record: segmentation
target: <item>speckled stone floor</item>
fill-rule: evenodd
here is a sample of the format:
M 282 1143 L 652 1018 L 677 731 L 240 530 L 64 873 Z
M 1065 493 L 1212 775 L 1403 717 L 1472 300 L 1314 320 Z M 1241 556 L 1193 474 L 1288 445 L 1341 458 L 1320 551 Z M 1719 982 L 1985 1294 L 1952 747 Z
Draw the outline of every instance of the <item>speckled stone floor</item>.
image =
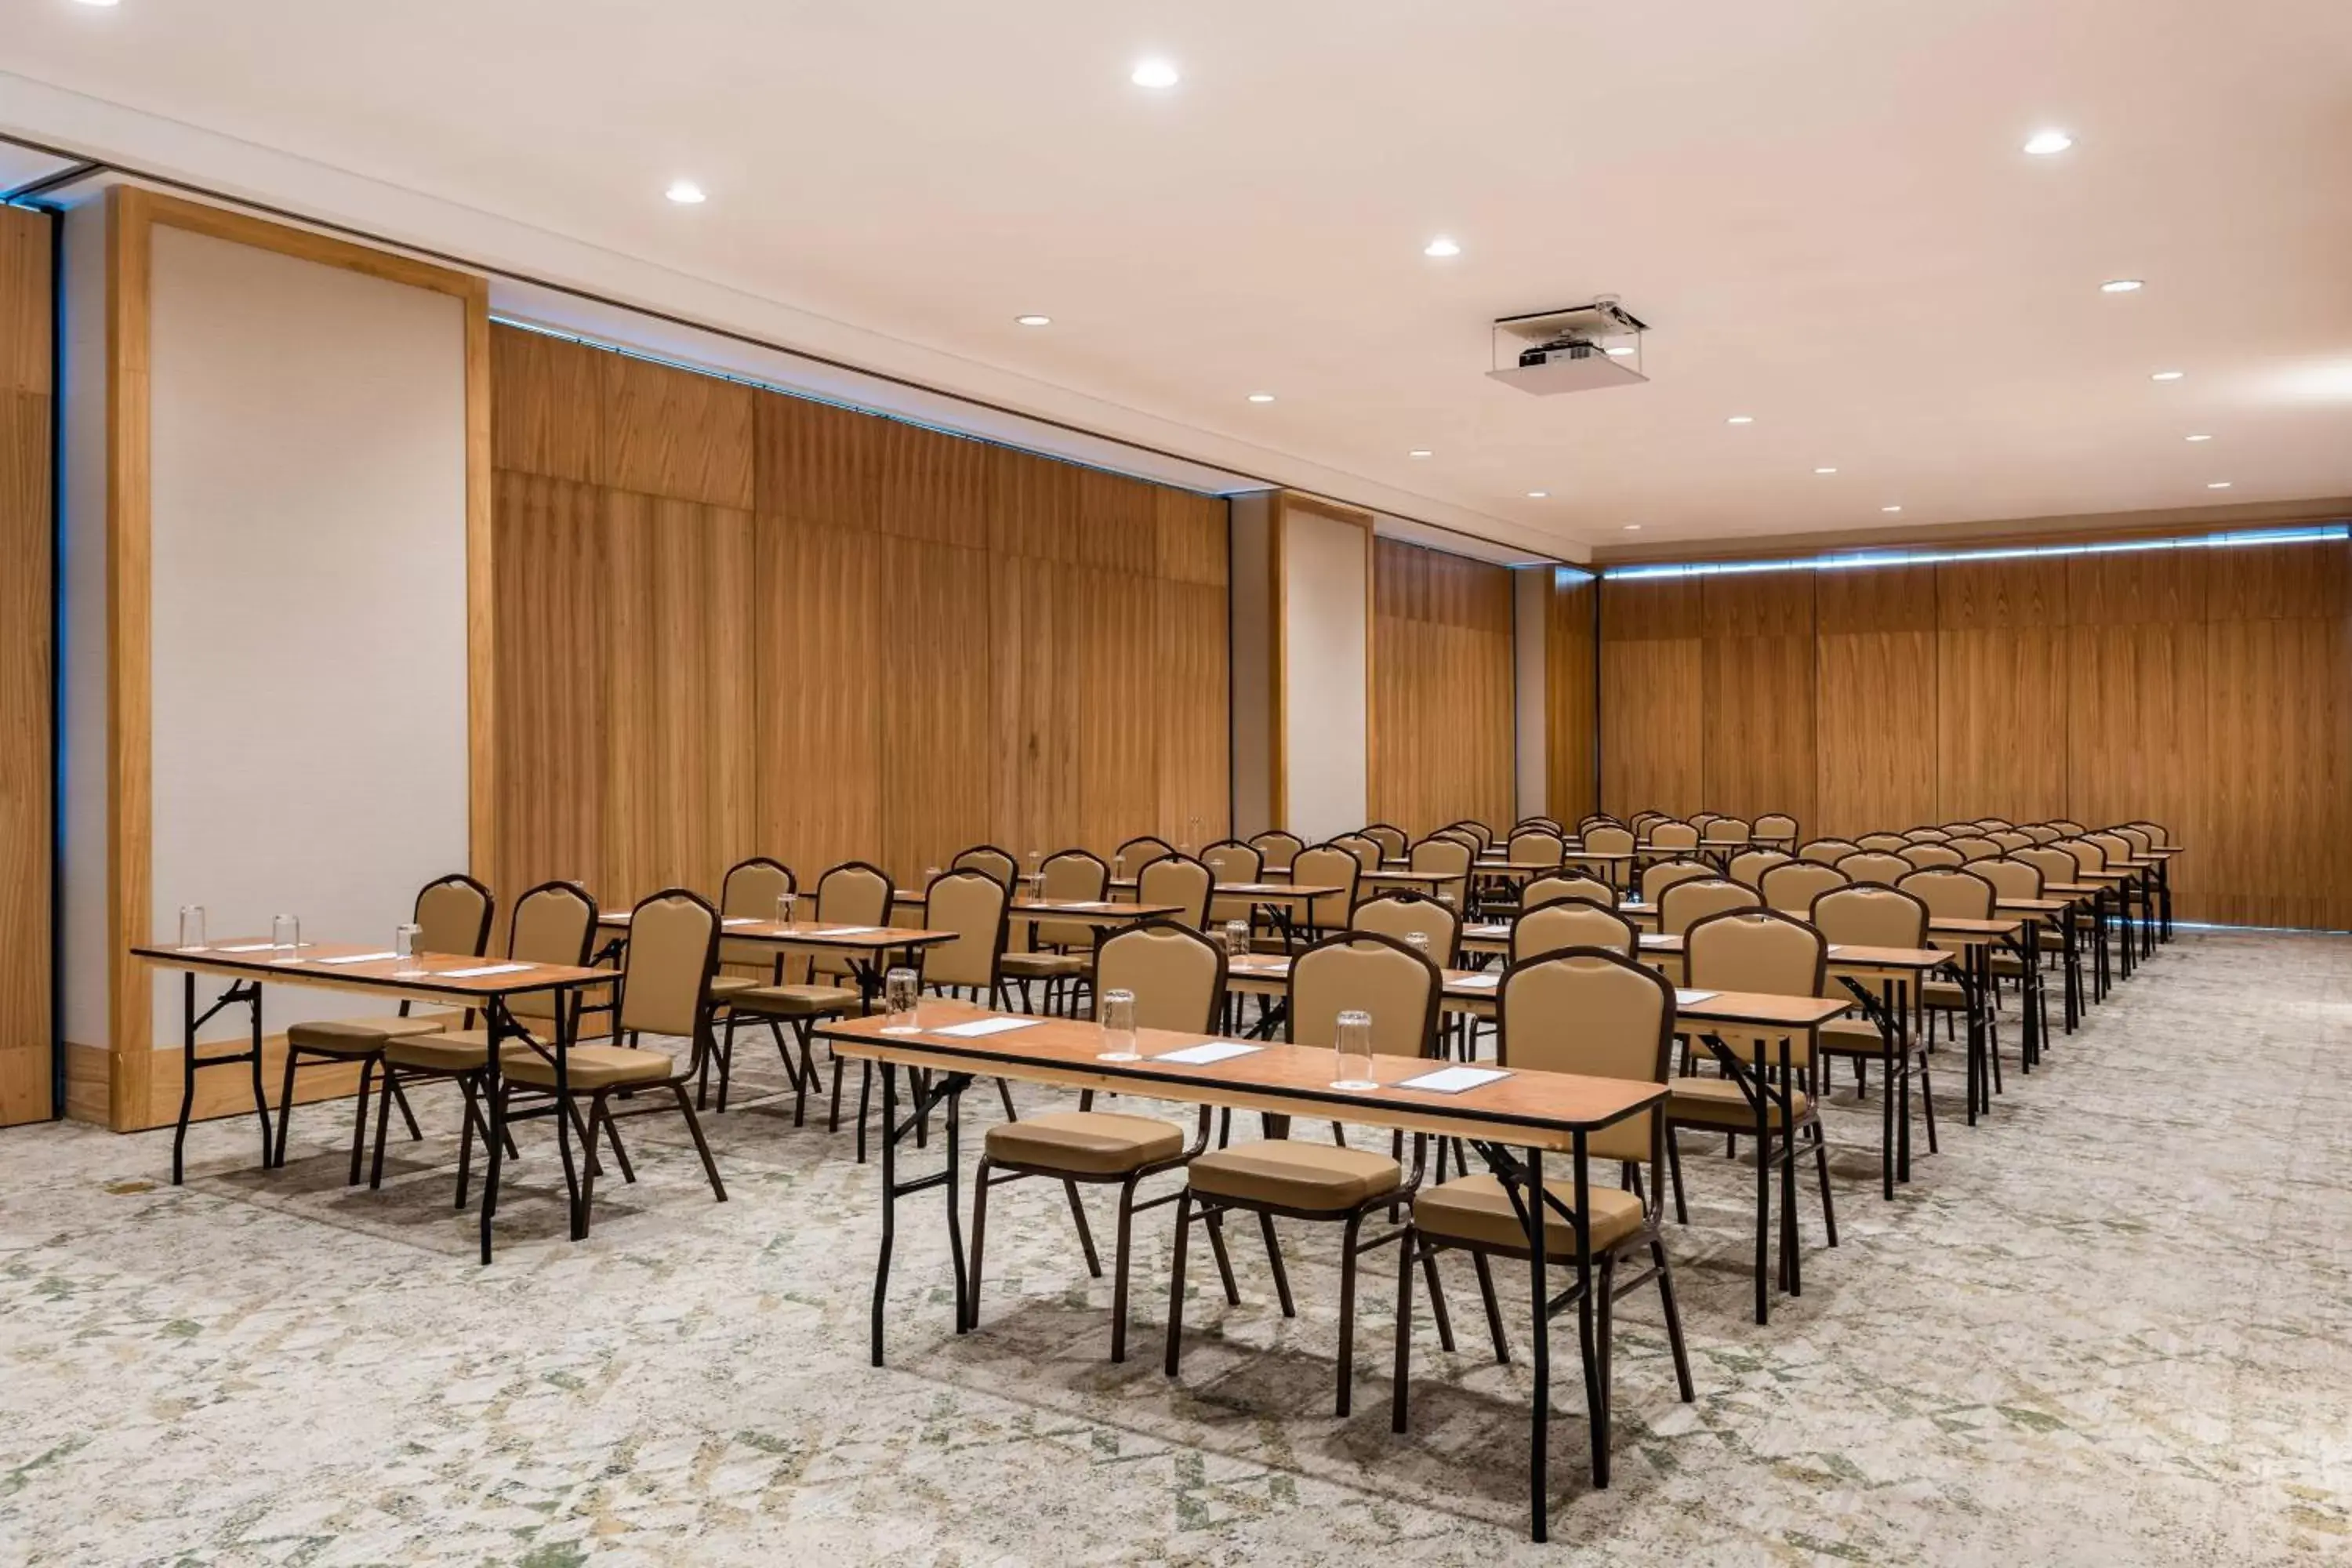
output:
M 1160 1373 L 1171 1211 L 1140 1220 L 1134 1361 L 1104 1361 L 1108 1286 L 1085 1279 L 1057 1191 L 1023 1183 L 994 1195 L 982 1331 L 951 1334 L 944 1233 L 932 1200 L 917 1200 L 901 1237 L 887 1370 L 866 1364 L 877 1177 L 836 1138 L 760 1106 L 710 1121 L 732 1202 L 714 1205 L 675 1122 L 632 1125 L 640 1184 L 602 1187 L 593 1238 L 563 1239 L 552 1151 L 534 1128 L 507 1195 L 499 1262 L 480 1268 L 447 1188 L 456 1123 L 446 1090 L 425 1094 L 428 1141 L 399 1144 L 384 1192 L 343 1189 L 338 1110 L 299 1110 L 289 1169 L 257 1172 L 249 1121 L 199 1129 L 187 1187 L 167 1187 L 168 1140 L 54 1125 L 0 1133 L 0 1562 L 43 1563 L 1936 1563 L 2192 1564 L 2352 1562 L 2352 942 L 2309 937 L 2186 934 L 2026 1078 L 2015 1071 L 1987 1125 L 1962 1127 L 1952 1072 L 1942 1148 L 1891 1205 L 1876 1194 L 1876 1107 L 1834 1106 L 1842 1246 L 1827 1251 L 1808 1195 L 1806 1290 L 1759 1330 L 1748 1318 L 1747 1180 L 1716 1153 L 1689 1161 L 1694 1224 L 1673 1234 L 1699 1399 L 1676 1402 L 1653 1295 L 1629 1297 L 1621 1327 L 1615 1483 L 1591 1491 L 1573 1354 L 1557 1357 L 1553 1544 L 1523 1538 L 1526 1371 L 1482 1357 L 1467 1271 L 1448 1277 L 1465 1349 L 1443 1354 L 1423 1316 L 1411 1436 L 1388 1432 L 1388 1272 L 1367 1280 L 1355 1415 L 1330 1415 L 1336 1285 L 1331 1236 L 1295 1225 L 1286 1239 L 1301 1316 L 1279 1317 L 1261 1254 L 1236 1249 L 1245 1304 L 1227 1310 L 1195 1261 L 1182 1378 Z

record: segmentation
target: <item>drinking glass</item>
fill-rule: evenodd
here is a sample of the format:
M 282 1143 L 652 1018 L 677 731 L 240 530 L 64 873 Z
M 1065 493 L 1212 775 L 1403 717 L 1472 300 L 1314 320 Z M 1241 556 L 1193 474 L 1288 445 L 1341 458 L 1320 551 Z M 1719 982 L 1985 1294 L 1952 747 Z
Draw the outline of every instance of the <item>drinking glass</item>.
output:
M 1354 1091 L 1369 1090 L 1380 1087 L 1372 1076 L 1371 1018 L 1368 1012 L 1358 1010 L 1340 1011 L 1336 1020 L 1334 1041 L 1337 1076 L 1329 1087 L 1338 1089 Z
M 1227 921 L 1224 927 L 1224 935 L 1229 955 L 1236 958 L 1248 955 L 1251 945 L 1251 928 L 1248 921 L 1236 919 Z
M 272 918 L 272 963 L 290 963 L 295 961 L 300 942 L 299 919 L 292 914 L 278 914 Z
M 1028 874 L 1033 879 L 1042 878 L 1043 852 L 1033 848 L 1027 852 L 1025 858 Z
M 785 891 L 778 896 L 776 919 L 779 925 L 791 925 L 794 921 L 796 902 L 796 894 L 792 891 Z
M 1405 933 L 1403 940 L 1408 946 L 1425 958 L 1430 955 L 1430 940 L 1427 933 L 1420 931 L 1412 931 Z
M 883 1032 L 893 1034 L 908 1034 L 919 1032 L 919 974 L 914 969 L 900 967 L 888 970 L 885 979 L 885 999 L 889 1019 Z
M 398 926 L 395 931 L 394 952 L 396 975 L 415 975 L 424 972 L 421 957 L 422 925 L 411 923 Z
M 1098 1054 L 1098 1060 L 1130 1061 L 1140 1059 L 1136 1048 L 1135 999 L 1132 991 L 1113 988 L 1102 994 L 1098 1018 L 1106 1048 Z
M 179 948 L 184 952 L 202 951 L 206 945 L 206 918 L 205 906 L 188 905 L 179 908 Z

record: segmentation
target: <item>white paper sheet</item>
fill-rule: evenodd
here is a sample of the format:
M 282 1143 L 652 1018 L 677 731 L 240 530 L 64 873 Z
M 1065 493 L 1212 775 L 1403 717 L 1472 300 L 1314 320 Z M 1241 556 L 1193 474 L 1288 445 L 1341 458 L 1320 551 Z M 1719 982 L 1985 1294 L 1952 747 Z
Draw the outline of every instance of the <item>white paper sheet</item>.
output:
M 940 1035 L 961 1037 L 981 1037 L 1031 1026 L 1041 1021 L 1034 1018 L 990 1017 L 929 1031 Z
M 758 917 L 725 917 L 720 922 L 723 927 L 738 927 L 763 923 Z
M 1230 1041 L 1209 1041 L 1202 1044 L 1156 1055 L 1151 1060 L 1186 1065 L 1209 1065 L 1255 1052 L 1263 1048 L 1257 1045 Z
M 384 961 L 394 959 L 397 955 L 391 951 L 320 958 L 314 961 L 322 965 L 336 965 Z
M 217 947 L 212 951 L 236 954 L 272 951 L 278 945 L 269 941 Z M 313 945 L 305 943 L 299 946 Z
M 871 934 L 887 928 L 873 926 L 847 926 L 827 927 L 811 934 L 822 936 L 840 936 Z
M 1505 924 L 1479 924 L 1464 927 L 1464 935 L 1470 937 L 1499 939 L 1508 935 L 1510 928 Z
M 1439 1093 L 1456 1093 L 1477 1088 L 1511 1076 L 1505 1070 L 1458 1066 L 1435 1070 L 1401 1082 L 1391 1087 Z
M 1452 983 L 1456 989 L 1491 989 L 1497 985 L 1500 976 L 1489 973 L 1475 973 L 1462 976 Z
M 1675 991 L 1677 1005 L 1690 1005 L 1711 1000 L 1718 994 L 1717 991 L 1683 989 L 1679 988 Z
M 535 963 L 517 962 L 478 966 L 465 969 L 441 971 L 430 977 L 436 979 L 471 978 L 490 976 L 526 971 L 538 967 Z

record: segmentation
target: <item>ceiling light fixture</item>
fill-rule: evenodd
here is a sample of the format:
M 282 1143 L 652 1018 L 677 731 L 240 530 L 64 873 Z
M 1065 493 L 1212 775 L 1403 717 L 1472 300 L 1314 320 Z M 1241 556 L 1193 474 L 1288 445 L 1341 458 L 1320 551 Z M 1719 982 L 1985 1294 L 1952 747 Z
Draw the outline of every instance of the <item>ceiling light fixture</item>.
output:
M 114 7 L 120 0 L 78 0 L 80 4 L 94 7 Z
M 1263 392 L 1255 392 L 1247 395 L 1247 401 L 1253 404 L 1270 404 L 1276 400 L 1273 394 Z
M 1624 526 L 1624 531 L 1638 531 L 1642 530 L 1643 525 L 1639 524 L 1629 524 Z
M 1461 254 L 1461 248 L 1457 242 L 1444 235 L 1431 239 L 1425 246 L 1423 254 L 1431 258 L 1452 258 Z
M 1130 80 L 1135 85 L 1148 89 L 1161 89 L 1171 88 L 1181 80 L 1181 74 L 1171 62 L 1159 58 L 1148 58 L 1138 63 L 1130 72 Z
M 2186 441 L 2192 443 L 2200 443 L 2210 441 L 2214 437 L 2209 434 L 2190 434 L 2184 437 Z
M 2102 292 L 2109 294 L 2121 294 L 2139 291 L 2144 286 L 2143 280 L 2133 279 L 2117 279 L 2103 282 L 2100 287 Z
M 1533 489 L 1527 492 L 1528 499 L 1548 499 L 1549 491 L 1541 489 Z
M 1904 508 L 1899 504 L 1882 505 L 1881 510 L 1885 513 L 1900 513 Z
M 1737 415 L 1727 417 L 1727 424 L 1733 426 L 1746 426 L 1754 424 L 1753 416 L 1743 415 Z
M 1606 348 L 1604 352 L 1609 357 L 1630 357 L 1636 353 L 1635 347 L 1629 345 L 1618 345 Z
M 2023 151 L 2030 155 L 2047 156 L 2065 152 L 2074 145 L 2074 138 L 2064 131 L 2054 129 L 2046 129 L 2034 133 L 2023 145 Z
M 1428 458 L 1433 455 L 1432 449 L 1421 448 L 1414 448 L 1408 451 L 1408 456 L 1412 458 Z
M 689 181 L 679 180 L 672 183 L 665 193 L 668 200 L 678 205 L 700 205 L 707 200 L 706 195 L 700 186 Z
M 1827 466 L 1817 467 L 1812 470 L 1815 475 L 1835 475 L 1839 470 L 1834 467 Z
M 2163 383 L 2179 381 L 2184 377 L 2185 373 L 2178 370 L 2168 370 L 2152 373 L 2150 379 L 2156 382 Z
M 2232 488 L 2232 481 L 2209 481 L 2206 487 L 2210 489 L 2225 489 Z
M 1020 315 L 1015 318 L 1016 323 L 1022 326 L 1031 328 L 1041 328 L 1050 325 L 1052 320 L 1048 315 L 1031 313 Z

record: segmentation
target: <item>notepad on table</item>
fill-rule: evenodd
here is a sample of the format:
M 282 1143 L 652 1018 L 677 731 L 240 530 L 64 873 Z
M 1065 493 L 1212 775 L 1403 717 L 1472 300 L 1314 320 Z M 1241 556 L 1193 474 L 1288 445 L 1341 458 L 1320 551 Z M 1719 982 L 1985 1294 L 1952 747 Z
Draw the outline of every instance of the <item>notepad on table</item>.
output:
M 514 962 L 484 965 L 463 969 L 444 971 L 430 977 L 436 979 L 476 978 L 528 971 L 538 966 L 530 963 Z
M 871 934 L 885 928 L 866 925 L 849 925 L 825 928 L 816 934 L 830 936 L 841 936 Z
M 1461 976 L 1452 983 L 1458 988 L 1492 988 L 1496 986 L 1500 977 L 1491 973 L 1474 973 Z
M 323 965 L 337 965 L 392 960 L 398 956 L 393 951 L 378 952 L 321 958 L 315 961 Z
M 1457 1094 L 1511 1076 L 1507 1070 L 1456 1066 L 1435 1070 L 1399 1083 L 1391 1087 L 1429 1092 Z
M 932 1030 L 935 1034 L 962 1037 L 980 1037 L 1032 1026 L 1042 1020 L 1022 1017 L 989 1017 Z
M 1156 1061 L 1190 1065 L 1209 1065 L 1255 1052 L 1263 1048 L 1257 1045 L 1231 1041 L 1208 1041 L 1201 1044 L 1159 1054 L 1150 1058 Z
M 1719 993 L 1709 990 L 1693 990 L 1677 988 L 1675 995 L 1677 1005 L 1688 1005 L 1705 1002 L 1717 996 Z
M 213 950 L 224 953 L 247 953 L 277 950 L 280 944 L 270 942 L 260 942 L 224 946 Z
M 1466 926 L 1463 933 L 1466 936 L 1480 938 L 1500 938 L 1507 935 L 1510 928 L 1507 925 L 1498 923 Z

